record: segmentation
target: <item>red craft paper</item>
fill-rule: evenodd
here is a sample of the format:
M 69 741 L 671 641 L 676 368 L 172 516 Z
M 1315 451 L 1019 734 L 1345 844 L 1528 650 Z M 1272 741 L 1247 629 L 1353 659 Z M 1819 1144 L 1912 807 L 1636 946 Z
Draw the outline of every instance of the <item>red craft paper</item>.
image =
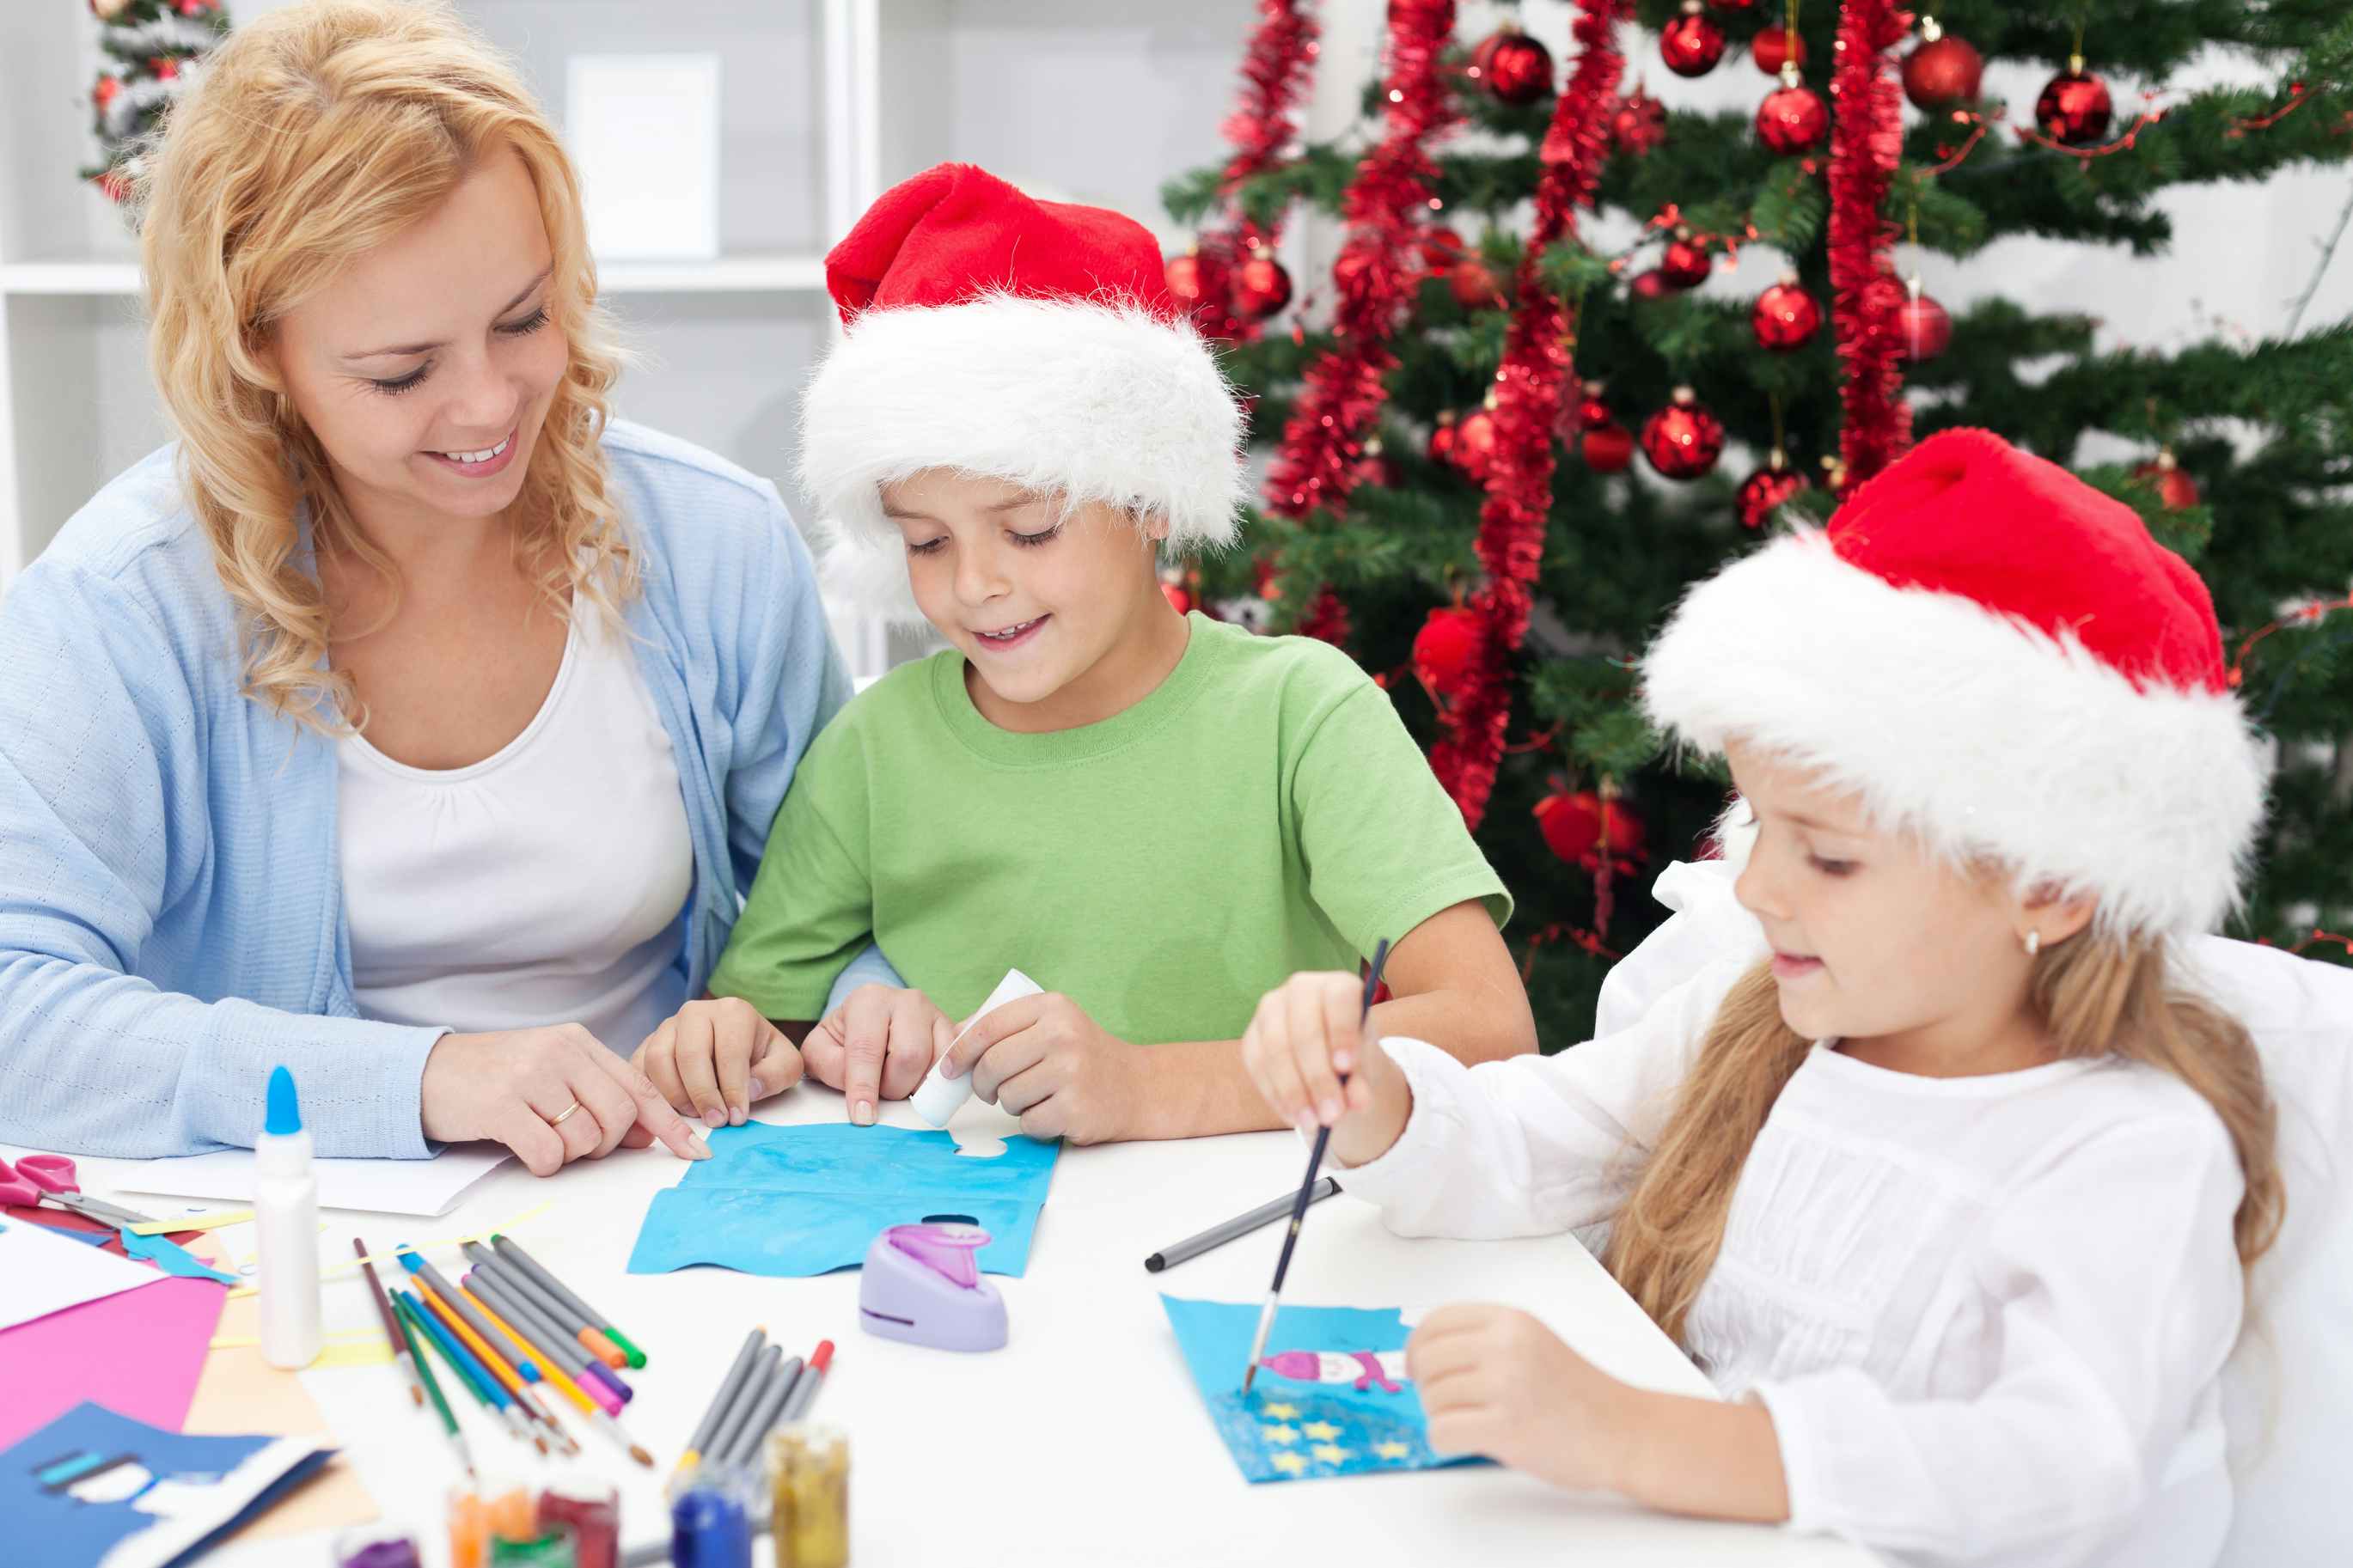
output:
M 122 1415 L 174 1432 L 181 1431 L 228 1290 L 210 1279 L 166 1278 L 0 1332 L 0 1449 L 12 1445 L 86 1399 Z
M 99 1245 L 99 1249 L 119 1256 L 126 1256 L 119 1230 L 115 1227 L 74 1212 L 48 1207 L 23 1207 L 8 1205 L 0 1208 L 0 1217 L 39 1225 L 54 1229 L 110 1236 L 110 1241 Z M 205 1233 L 197 1230 L 167 1233 L 166 1239 L 185 1247 L 192 1237 Z

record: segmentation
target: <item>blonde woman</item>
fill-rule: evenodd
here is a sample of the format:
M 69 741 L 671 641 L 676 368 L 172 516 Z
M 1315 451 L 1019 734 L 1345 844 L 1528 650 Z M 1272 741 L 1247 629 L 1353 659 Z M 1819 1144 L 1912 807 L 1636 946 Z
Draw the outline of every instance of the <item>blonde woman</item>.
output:
M 18 580 L 0 619 L 0 1138 L 48 1149 L 146 1157 L 253 1142 L 270 1068 L 290 1065 L 322 1154 L 423 1157 L 430 1141 L 499 1140 L 537 1172 L 657 1139 L 687 1159 L 708 1148 L 628 1055 L 703 986 L 802 749 L 849 693 L 803 548 L 773 486 L 681 441 L 607 419 L 617 364 L 596 303 L 574 170 L 517 74 L 438 5 L 321 0 L 274 14 L 231 36 L 172 118 L 142 192 L 153 371 L 179 439 L 109 483 Z M 800 1076 L 793 1047 L 766 1031 L 748 1069 L 769 1092 Z M 740 1118 L 751 1084 L 682 1086 L 710 1122 Z M 752 1028 L 741 1005 L 691 1005 L 702 1029 Z
M 1358 1038 L 1346 976 L 1302 975 L 1261 1003 L 1244 1055 L 1276 1109 L 1328 1126 L 1345 1186 L 1404 1234 L 1494 1237 L 1608 1226 L 1607 1263 L 1629 1293 L 1733 1396 L 1725 1403 L 1636 1390 L 1599 1370 L 1527 1313 L 1481 1304 L 1443 1308 L 1419 1325 L 1406 1360 L 1440 1451 L 1483 1453 L 1564 1488 L 1611 1489 L 1661 1510 L 1834 1531 L 1904 1563 L 2206 1568 L 2221 1552 L 2233 1511 L 2221 1375 L 2242 1330 L 2249 1268 L 2273 1246 L 2285 1204 L 2272 1089 L 2246 1026 L 2189 986 L 2188 941 L 2223 917 L 2261 818 L 2263 785 L 2204 585 L 2122 505 L 1984 431 L 1936 435 L 1848 500 L 1827 531 L 1778 539 L 1693 591 L 1643 664 L 1650 715 L 1690 745 L 1726 756 L 1752 836 L 1735 891 L 1772 948 L 1770 962 L 1711 965 L 1620 1032 L 1551 1057 L 1464 1067 L 1419 1041 Z

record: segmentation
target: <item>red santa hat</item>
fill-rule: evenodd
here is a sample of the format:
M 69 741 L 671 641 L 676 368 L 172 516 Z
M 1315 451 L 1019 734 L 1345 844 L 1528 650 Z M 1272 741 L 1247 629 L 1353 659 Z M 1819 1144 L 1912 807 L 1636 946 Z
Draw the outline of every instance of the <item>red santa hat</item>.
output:
M 1244 497 L 1241 411 L 1212 353 L 1167 290 L 1160 247 L 1142 225 L 1107 209 L 1037 200 L 974 165 L 944 163 L 887 191 L 826 258 L 827 280 L 847 331 L 813 379 L 803 402 L 801 476 L 832 536 L 825 571 L 838 590 L 892 617 L 920 619 L 909 592 L 902 539 L 881 510 L 880 486 L 930 468 L 951 468 L 1060 495 L 1071 505 L 1100 501 L 1165 524 L 1171 554 L 1230 543 Z
M 2239 876 L 2262 820 L 2265 769 L 2229 681 L 2210 594 L 2189 565 L 2154 541 L 2131 509 L 1985 430 L 1953 430 L 1930 438 L 1860 489 L 1822 531 L 1807 530 L 1776 540 L 1695 586 L 1674 613 L 1643 663 L 1644 702 L 1653 721 L 1707 752 L 1736 737 L 1855 792 L 1877 823 L 1915 831 L 1948 858 L 1993 857 L 2023 889 L 2043 886 L 2097 900 L 2096 929 L 2116 935 L 2208 931 L 2237 904 Z

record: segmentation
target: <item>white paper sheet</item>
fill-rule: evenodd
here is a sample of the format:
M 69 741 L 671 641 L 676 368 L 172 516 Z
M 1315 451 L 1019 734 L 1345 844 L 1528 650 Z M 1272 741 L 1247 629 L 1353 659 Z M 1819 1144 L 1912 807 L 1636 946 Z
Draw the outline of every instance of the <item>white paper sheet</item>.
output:
M 104 1251 L 89 1243 L 74 1240 L 41 1225 L 10 1216 L 0 1220 L 0 1331 L 58 1311 L 159 1281 L 166 1276 L 154 1268 Z
M 506 1149 L 494 1145 L 469 1145 L 450 1148 L 431 1160 L 319 1159 L 314 1162 L 321 1206 L 431 1216 L 447 1214 L 475 1182 L 512 1157 Z M 212 1199 L 251 1199 L 255 1192 L 255 1157 L 249 1150 L 224 1150 L 200 1155 L 137 1162 L 109 1162 L 107 1173 L 113 1187 L 122 1192 Z

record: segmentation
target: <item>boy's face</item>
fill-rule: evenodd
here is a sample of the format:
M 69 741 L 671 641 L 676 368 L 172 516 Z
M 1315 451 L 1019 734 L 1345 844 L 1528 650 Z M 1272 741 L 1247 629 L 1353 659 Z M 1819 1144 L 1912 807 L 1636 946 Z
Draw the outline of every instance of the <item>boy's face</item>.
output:
M 2031 921 L 2001 876 L 1956 870 L 1911 836 L 1873 827 L 1854 798 L 1777 758 L 1735 741 L 1725 748 L 1736 784 L 1757 821 L 1756 845 L 1735 887 L 1736 897 L 1759 921 L 1771 946 L 1781 1017 L 1808 1039 L 1912 1042 L 1941 1059 L 1940 1044 L 1980 1037 L 2025 1005 L 2031 966 L 2018 933 Z
M 913 595 L 927 619 L 963 654 L 995 694 L 1011 704 L 1041 702 L 1097 667 L 1145 608 L 1160 600 L 1153 538 L 1124 514 L 1099 502 L 1065 510 L 1059 497 L 952 469 L 934 468 L 881 487 L 883 509 L 902 532 Z

